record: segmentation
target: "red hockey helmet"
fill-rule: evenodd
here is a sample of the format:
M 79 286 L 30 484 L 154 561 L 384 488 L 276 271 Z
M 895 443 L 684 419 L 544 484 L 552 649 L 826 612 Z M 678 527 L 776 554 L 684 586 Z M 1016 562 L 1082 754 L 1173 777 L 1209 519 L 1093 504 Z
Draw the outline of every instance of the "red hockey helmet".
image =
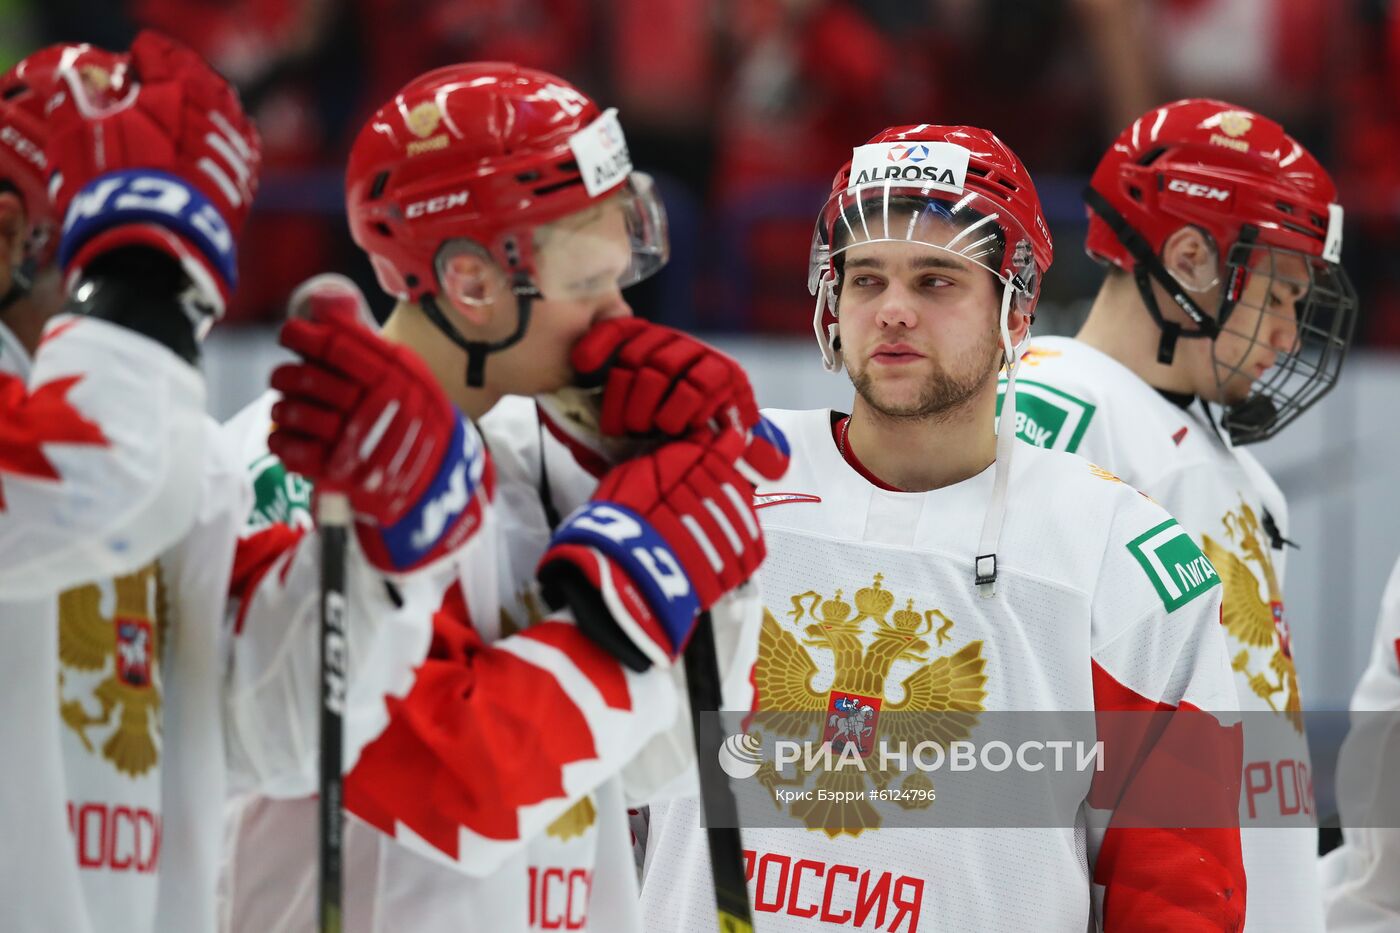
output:
M 1315 256 L 1340 252 L 1340 213 L 1333 181 L 1317 160 L 1275 122 L 1256 113 L 1219 100 L 1189 99 L 1166 104 L 1142 116 L 1120 134 L 1098 165 L 1089 184 L 1143 238 L 1153 253 L 1158 255 L 1168 236 L 1184 225 L 1190 224 L 1210 233 L 1222 257 L 1237 242 L 1246 223 L 1258 229 L 1257 241 Z M 1085 249 L 1093 257 L 1132 272 L 1138 260 L 1091 204 Z
M 648 177 L 634 173 L 615 111 L 601 111 L 593 101 L 562 79 L 540 71 L 505 63 L 474 63 L 439 68 L 412 81 L 373 115 L 354 142 L 347 172 L 347 207 L 352 238 L 369 254 L 383 289 L 401 299 L 417 300 L 438 291 L 434 262 L 443 243 L 456 239 L 474 240 L 508 273 L 534 273 L 533 239 L 524 233 L 620 194 L 628 204 L 634 262 L 622 284 L 631 284 L 659 269 L 668 258 L 664 215 Z
M 59 221 L 48 192 L 48 164 L 44 152 L 48 139 L 47 122 L 52 112 L 66 103 L 68 96 L 64 73 L 85 84 L 91 98 L 120 97 L 125 86 L 126 56 L 84 44 L 67 43 L 50 46 L 31 54 L 0 77 L 0 190 L 13 190 L 24 206 L 27 224 L 25 262 L 21 277 L 27 279 L 51 260 L 57 247 Z
M 809 290 L 818 298 L 813 325 L 828 369 L 839 369 L 835 319 L 842 252 L 859 243 L 915 240 L 956 254 L 987 269 L 1002 282 L 1008 298 L 1027 314 L 1033 313 L 1043 276 L 1053 261 L 1053 244 L 1032 179 L 1017 156 L 991 132 L 975 127 L 920 124 L 886 129 L 855 150 L 852 159 L 835 176 L 831 195 L 818 218 L 809 261 Z
M 1084 194 L 1090 222 L 1085 247 L 1090 256 L 1134 274 L 1146 306 L 1163 333 L 1158 358 L 1169 365 L 1178 338 L 1213 338 L 1232 330 L 1231 315 L 1253 275 L 1262 272 L 1281 282 L 1283 263 L 1307 272 L 1289 275 L 1302 296 L 1295 309 L 1298 337 L 1292 350 L 1255 384 L 1251 396 L 1226 412 L 1225 421 L 1237 443 L 1270 437 L 1335 384 L 1355 322 L 1355 293 L 1340 263 L 1343 215 L 1333 181 L 1317 160 L 1276 122 L 1244 108 L 1220 100 L 1190 99 L 1165 104 L 1143 115 L 1120 134 L 1099 163 Z M 1160 254 L 1169 236 L 1188 225 L 1209 235 L 1221 263 L 1214 285 L 1224 281 L 1218 308 L 1202 309 L 1188 287 L 1164 268 Z M 1162 317 L 1150 282 L 1159 283 L 1197 325 L 1191 332 Z M 1244 358 L 1223 360 L 1216 358 L 1219 385 L 1241 377 Z M 1258 322 L 1244 338 L 1258 339 Z M 1272 313 L 1262 307 L 1259 322 Z

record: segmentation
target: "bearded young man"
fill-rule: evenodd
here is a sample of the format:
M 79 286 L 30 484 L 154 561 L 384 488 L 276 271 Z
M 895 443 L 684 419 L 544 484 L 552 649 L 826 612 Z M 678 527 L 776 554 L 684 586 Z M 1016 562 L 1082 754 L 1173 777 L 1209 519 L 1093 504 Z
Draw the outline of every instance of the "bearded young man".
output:
M 1218 625 L 1219 587 L 1209 564 L 1167 513 L 1113 476 L 1076 458 L 1030 448 L 1013 438 L 1014 401 L 1006 406 L 995 434 L 998 371 L 1005 362 L 1013 376 L 1053 251 L 1033 183 L 1017 157 L 989 131 L 918 124 L 886 130 L 853 152 L 818 220 L 810 263 L 817 336 L 828 370 L 845 365 L 856 390 L 851 412 L 767 411 L 790 439 L 793 466 L 780 486 L 759 489 L 768 556 L 760 575 L 766 612 L 758 646 L 754 731 L 774 738 L 877 749 L 885 742 L 984 740 L 997 732 L 977 717 L 999 711 L 1085 711 L 1107 750 L 1103 772 L 1048 777 L 1065 809 L 1051 825 L 1014 816 L 1022 800 L 993 797 L 987 821 L 953 827 L 939 815 L 966 806 L 941 776 L 877 767 L 873 778 L 832 769 L 815 777 L 762 764 L 754 778 L 769 794 L 768 823 L 743 827 L 754 909 L 765 929 L 991 930 L 1238 930 L 1244 921 L 1244 885 L 1237 826 L 1238 749 L 1229 661 Z M 712 928 L 704 835 L 694 801 L 653 806 L 642 895 L 647 928 L 699 932 Z M 1190 799 L 1191 817 L 1175 824 L 1143 818 L 1168 785 Z M 1188 563 L 1202 572 L 1187 586 L 1166 580 L 1164 563 Z M 883 809 L 870 801 L 893 792 L 901 804 Z M 1179 764 L 1192 780 L 1162 784 Z M 1134 717 L 1166 716 L 1150 728 Z

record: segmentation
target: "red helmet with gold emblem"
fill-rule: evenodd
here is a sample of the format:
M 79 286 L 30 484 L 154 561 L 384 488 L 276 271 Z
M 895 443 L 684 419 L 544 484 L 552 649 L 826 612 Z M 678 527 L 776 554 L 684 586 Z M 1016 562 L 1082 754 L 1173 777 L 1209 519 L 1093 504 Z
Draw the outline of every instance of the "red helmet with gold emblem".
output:
M 1089 185 L 1143 238 L 1151 252 L 1158 253 L 1169 235 L 1187 223 L 1209 232 L 1222 256 L 1237 242 L 1245 224 L 1257 229 L 1256 241 L 1322 257 L 1332 235 L 1340 254 L 1340 209 L 1333 180 L 1313 156 L 1278 123 L 1251 111 L 1220 100 L 1192 99 L 1168 103 L 1143 115 L 1120 134 L 1098 164 Z M 1086 249 L 1091 256 L 1131 271 L 1138 261 L 1099 210 L 1091 202 Z
M 1217 387 L 1242 381 L 1252 385 L 1246 399 L 1229 402 L 1221 420 L 1237 444 L 1269 438 L 1328 392 L 1337 380 L 1356 320 L 1356 294 L 1341 264 L 1343 213 L 1332 178 L 1313 156 L 1278 123 L 1248 109 L 1217 99 L 1188 99 L 1165 104 L 1142 115 L 1119 135 L 1098 165 L 1084 194 L 1090 220 L 1085 247 L 1090 256 L 1134 275 L 1144 305 L 1161 332 L 1157 358 L 1164 366 L 1173 363 L 1177 339 L 1211 339 Z M 1189 280 L 1166 269 L 1161 256 L 1170 237 L 1186 227 L 1206 234 L 1216 261 Z M 1273 363 L 1261 376 L 1250 370 L 1251 352 L 1232 350 L 1222 359 L 1217 338 L 1226 332 L 1252 346 L 1271 346 Z M 1268 288 L 1253 287 L 1253 294 L 1289 294 L 1297 299 L 1282 313 L 1271 299 L 1246 316 L 1235 312 L 1249 303 L 1250 283 L 1266 276 Z M 1165 291 L 1193 325 L 1189 329 L 1159 308 L 1154 285 Z M 1289 347 L 1272 347 L 1278 333 L 1295 335 Z
M 620 285 L 630 284 L 659 269 L 668 258 L 664 214 L 648 177 L 634 172 L 615 110 L 603 110 L 568 82 L 544 72 L 505 63 L 472 63 L 436 69 L 410 82 L 372 116 L 354 143 L 347 172 L 347 207 L 352 238 L 369 254 L 383 290 L 402 299 L 418 300 L 438 292 L 434 263 L 444 242 L 466 238 L 481 247 L 515 280 L 529 279 L 535 272 L 531 229 L 617 196 L 625 203 L 634 258 Z

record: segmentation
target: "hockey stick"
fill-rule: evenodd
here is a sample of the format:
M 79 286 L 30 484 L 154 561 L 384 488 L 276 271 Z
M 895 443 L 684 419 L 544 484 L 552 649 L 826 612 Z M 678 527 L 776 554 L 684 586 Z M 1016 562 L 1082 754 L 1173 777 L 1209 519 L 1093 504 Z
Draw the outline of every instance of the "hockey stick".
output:
M 753 922 L 744 869 L 742 844 L 738 822 L 737 805 L 726 774 L 719 767 L 719 754 L 723 738 L 717 716 L 705 722 L 705 713 L 716 713 L 722 706 L 721 684 L 711 614 L 706 610 L 700 614 L 684 658 L 687 687 L 715 894 L 718 927 L 721 933 L 752 933 Z
M 753 923 L 745 876 L 742 846 L 737 817 L 737 806 L 726 774 L 719 768 L 719 754 L 723 739 L 717 715 L 706 724 L 703 712 L 715 713 L 722 708 L 722 691 L 711 613 L 701 612 L 684 655 L 687 690 L 715 892 L 718 928 L 723 933 L 752 933 Z M 602 387 L 607 368 L 593 375 L 589 387 L 573 386 L 537 398 L 537 404 L 556 426 L 608 463 L 617 463 L 656 445 L 633 438 L 607 438 L 598 429 Z M 541 443 L 540 499 L 553 531 L 558 526 L 558 512 L 552 503 Z M 710 424 L 717 433 L 724 428 L 717 421 Z
M 342 848 L 343 826 L 342 800 L 343 718 L 346 689 L 347 642 L 346 637 L 346 543 L 351 511 L 345 494 L 328 492 L 318 497 L 317 520 L 321 546 L 321 625 L 320 656 L 321 708 L 320 712 L 318 917 L 320 933 L 340 933 L 342 926 Z
M 343 754 L 343 720 L 347 683 L 348 645 L 346 634 L 346 546 L 352 511 L 345 493 L 326 491 L 318 497 L 316 518 L 321 548 L 320 638 L 319 806 L 318 815 L 318 928 L 321 933 L 340 933 L 342 928 Z M 354 298 L 362 324 L 373 330 L 378 326 L 357 287 L 346 277 L 333 272 L 311 277 L 296 288 L 288 301 L 288 318 L 311 319 L 313 298 L 340 294 Z

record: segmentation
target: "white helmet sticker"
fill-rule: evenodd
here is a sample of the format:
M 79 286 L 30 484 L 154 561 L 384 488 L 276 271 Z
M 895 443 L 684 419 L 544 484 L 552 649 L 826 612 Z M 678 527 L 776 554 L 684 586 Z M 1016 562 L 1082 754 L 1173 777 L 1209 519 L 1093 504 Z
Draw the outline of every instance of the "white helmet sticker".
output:
M 596 120 L 570 137 L 569 144 L 578 164 L 585 187 L 590 197 L 596 197 L 616 186 L 628 176 L 632 169 L 632 162 L 615 108 L 609 108 Z
M 1343 222 L 1343 209 L 1341 205 L 1333 203 L 1329 205 L 1329 217 L 1328 228 L 1322 252 L 1322 259 L 1332 262 L 1340 262 L 1341 258 Z
M 866 185 L 887 182 L 942 190 L 957 194 L 963 193 L 969 160 L 969 150 L 953 143 L 913 141 L 862 145 L 853 151 L 849 186 L 853 188 Z

